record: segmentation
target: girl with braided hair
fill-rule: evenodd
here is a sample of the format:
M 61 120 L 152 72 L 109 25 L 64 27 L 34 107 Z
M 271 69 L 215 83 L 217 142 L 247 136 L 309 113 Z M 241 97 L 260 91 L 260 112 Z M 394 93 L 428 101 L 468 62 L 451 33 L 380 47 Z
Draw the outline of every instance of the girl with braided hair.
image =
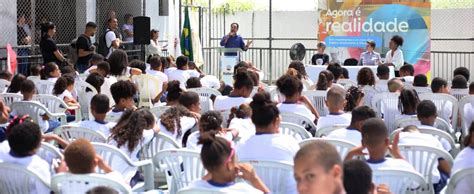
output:
M 187 142 L 185 146 L 186 148 L 196 150 L 200 150 L 202 146 L 198 144 L 198 140 L 201 134 L 206 133 L 204 132 L 214 131 L 214 133 L 218 136 L 222 137 L 229 141 L 232 141 L 234 137 L 238 136 L 238 132 L 235 130 L 228 129 L 222 127 L 223 119 L 223 118 L 220 112 L 216 111 L 208 111 L 202 115 L 199 121 L 199 130 L 200 131 L 191 133 L 191 134 L 187 140 Z
M 364 100 L 363 99 L 365 94 L 361 88 L 354 86 L 352 86 L 347 90 L 346 95 L 346 103 L 344 109 L 345 112 L 350 112 L 357 107 L 363 105 Z
M 408 88 L 402 88 L 399 98 L 398 108 L 401 114 L 397 116 L 397 119 L 400 119 L 410 117 L 417 115 L 417 107 L 420 102 L 420 100 L 417 93 L 414 89 Z
M 196 126 L 197 122 L 195 115 L 182 105 L 176 105 L 178 106 L 173 106 L 167 110 L 161 115 L 160 120 L 160 128 L 162 133 L 171 137 L 176 140 L 176 142 L 183 144 L 183 142 L 186 142 L 187 138 L 191 133 L 191 129 L 192 129 Z

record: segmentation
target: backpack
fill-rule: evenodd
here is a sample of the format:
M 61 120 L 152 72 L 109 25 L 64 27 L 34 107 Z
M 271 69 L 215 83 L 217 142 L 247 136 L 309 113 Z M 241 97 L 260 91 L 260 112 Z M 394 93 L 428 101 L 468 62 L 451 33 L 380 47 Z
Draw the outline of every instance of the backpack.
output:
M 110 47 L 107 47 L 106 41 L 106 37 L 107 33 L 111 31 L 112 30 L 107 29 L 107 31 L 100 37 L 99 42 L 98 53 L 105 57 L 109 54 Z
M 78 59 L 78 55 L 77 42 L 77 38 L 76 38 L 72 40 L 68 47 L 67 57 L 72 64 L 76 64 Z

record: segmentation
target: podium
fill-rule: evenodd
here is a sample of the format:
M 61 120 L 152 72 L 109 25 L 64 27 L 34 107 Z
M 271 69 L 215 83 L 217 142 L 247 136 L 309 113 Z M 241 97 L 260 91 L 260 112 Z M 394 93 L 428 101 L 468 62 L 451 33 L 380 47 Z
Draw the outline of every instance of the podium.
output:
M 219 79 L 223 81 L 226 85 L 232 85 L 233 83 L 233 74 L 234 66 L 241 61 L 240 60 L 240 59 L 242 51 L 240 48 L 219 48 L 218 50 L 220 55 L 219 66 Z

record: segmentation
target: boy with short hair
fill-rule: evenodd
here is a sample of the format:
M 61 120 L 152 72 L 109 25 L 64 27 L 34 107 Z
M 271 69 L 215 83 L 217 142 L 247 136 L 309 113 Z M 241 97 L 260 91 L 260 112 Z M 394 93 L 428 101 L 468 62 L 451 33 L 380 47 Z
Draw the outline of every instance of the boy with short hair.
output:
M 428 81 L 426 75 L 422 74 L 419 74 L 414 77 L 414 79 L 413 86 L 416 87 L 428 87 L 429 85 L 428 86 Z
M 432 92 L 435 93 L 450 94 L 450 93 L 447 81 L 442 78 L 437 77 L 432 80 L 431 85 Z M 442 109 L 439 116 L 446 121 L 446 122 L 451 123 L 451 120 L 453 105 L 450 101 L 448 101 L 444 104 L 443 111 Z
M 388 80 L 390 76 L 390 70 L 388 66 L 383 64 L 382 64 L 377 67 L 377 75 L 378 79 L 376 84 L 375 85 L 375 89 L 380 92 L 388 92 L 388 85 L 387 87 Z
M 372 118 L 376 117 L 376 114 L 374 110 L 367 106 L 361 106 L 356 108 L 351 112 L 352 116 L 350 124 L 347 128 L 344 128 L 338 129 L 330 133 L 327 137 L 330 138 L 340 139 L 348 141 L 354 144 L 355 145 L 360 145 L 362 137 L 361 136 L 361 128 L 364 121 L 370 118 Z
M 134 104 L 134 100 L 133 98 L 136 93 L 137 93 L 137 89 L 136 85 L 129 81 L 126 81 L 122 80 L 112 84 L 112 85 L 110 89 L 115 103 L 115 105 L 112 109 L 107 115 L 113 116 L 120 117 L 122 114 L 126 109 L 130 109 L 132 110 L 136 108 Z
M 389 138 L 388 130 L 383 120 L 379 118 L 371 118 L 366 120 L 362 126 L 362 145 L 354 148 L 347 154 L 345 160 L 349 160 L 356 156 L 362 156 L 366 154 L 362 151 L 367 148 L 369 157 L 370 158 L 366 161 L 370 167 L 373 171 L 384 168 L 398 169 L 409 170 L 415 171 L 413 167 L 408 162 L 404 160 L 398 148 L 398 138 L 399 134 L 396 134 L 395 138 L 391 147 Z M 387 152 L 387 150 L 391 152 L 392 158 L 385 157 Z
M 323 117 L 319 118 L 317 125 L 317 130 L 318 130 L 324 127 L 327 127 L 335 125 L 349 125 L 351 120 L 351 114 L 345 113 L 344 110 L 344 106 L 346 102 L 345 96 L 345 92 L 344 88 L 340 87 L 331 87 L 329 91 L 327 93 L 327 97 L 326 104 L 328 108 L 329 112 L 329 114 Z
M 168 76 L 168 81 L 172 81 L 177 80 L 180 82 L 180 88 L 184 89 L 185 91 L 186 87 L 185 84 L 186 82 L 191 76 L 187 70 L 189 69 L 188 63 L 189 61 L 188 57 L 184 56 L 179 56 L 176 60 L 177 69 L 167 74 Z
M 421 124 L 416 127 L 423 128 L 441 130 L 434 127 L 435 122 L 438 115 L 437 114 L 437 110 L 435 104 L 431 101 L 427 100 L 423 100 L 418 104 L 417 109 L 417 117 Z M 445 140 L 442 139 L 441 142 L 443 146 L 443 147 L 446 151 L 450 151 L 452 149 L 450 143 Z
M 100 94 L 98 94 L 94 96 L 93 95 L 90 105 L 91 112 L 95 120 L 88 120 L 82 121 L 79 123 L 79 127 L 87 128 L 93 130 L 98 131 L 105 135 L 107 138 L 110 134 L 110 129 L 114 127 L 117 124 L 114 122 L 109 122 L 105 121 L 106 116 L 110 109 L 109 103 L 109 99 L 106 95 Z
M 399 73 L 400 77 L 402 81 L 411 85 L 413 84 L 414 78 L 414 69 L 413 65 L 407 64 L 406 64 L 401 67 L 400 66 Z
M 298 193 L 303 194 L 325 194 L 329 193 L 334 194 L 345 193 L 342 181 L 343 174 L 342 163 L 341 159 L 335 147 L 328 143 L 323 141 L 315 141 L 307 144 L 301 147 L 294 157 L 294 176 L 296 180 Z
M 402 81 L 396 78 L 393 78 L 389 80 L 387 84 L 389 92 L 393 93 L 398 92 L 402 89 L 404 85 Z

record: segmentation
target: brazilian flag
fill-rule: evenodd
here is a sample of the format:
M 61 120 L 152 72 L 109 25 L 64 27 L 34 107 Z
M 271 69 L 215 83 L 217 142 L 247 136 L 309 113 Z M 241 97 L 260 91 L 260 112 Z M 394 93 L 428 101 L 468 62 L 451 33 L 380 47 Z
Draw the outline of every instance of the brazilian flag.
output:
M 183 28 L 182 33 L 180 38 L 180 42 L 181 50 L 183 55 L 188 57 L 190 61 L 193 61 L 193 51 L 192 46 L 191 31 L 190 20 L 189 16 L 188 7 L 186 6 L 184 11 L 185 15 Z

